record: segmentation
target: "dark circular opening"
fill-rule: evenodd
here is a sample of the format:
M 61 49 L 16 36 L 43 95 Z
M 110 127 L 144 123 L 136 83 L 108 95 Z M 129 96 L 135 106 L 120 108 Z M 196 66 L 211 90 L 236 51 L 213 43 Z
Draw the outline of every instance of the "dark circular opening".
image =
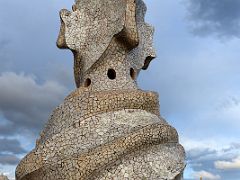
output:
M 130 68 L 130 75 L 133 80 L 137 79 L 136 78 L 136 73 L 134 69 L 132 68 Z
M 109 69 L 107 73 L 108 78 L 112 80 L 116 78 L 116 71 L 113 69 Z
M 91 79 L 87 78 L 84 83 L 84 87 L 89 87 L 91 84 Z

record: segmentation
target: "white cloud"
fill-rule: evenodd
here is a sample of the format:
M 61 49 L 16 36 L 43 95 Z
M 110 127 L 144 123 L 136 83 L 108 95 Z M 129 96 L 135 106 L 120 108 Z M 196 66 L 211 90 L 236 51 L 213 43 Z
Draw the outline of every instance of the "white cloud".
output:
M 235 177 L 239 177 L 239 169 L 232 169 L 230 178 L 226 171 L 219 170 L 214 163 L 219 161 L 224 162 L 236 162 L 238 161 L 233 161 L 234 157 L 239 156 L 239 152 L 240 148 L 239 143 L 239 139 L 223 139 L 218 137 L 212 138 L 214 137 L 209 137 L 206 139 L 195 139 L 183 138 L 181 142 L 185 148 L 187 157 L 187 167 L 185 171 L 185 178 L 188 179 L 199 179 L 201 174 L 204 179 L 210 179 L 219 178 L 218 175 L 223 179 L 230 179 L 235 180 L 234 176 Z M 211 170 L 210 174 L 207 173 Z
M 214 164 L 217 169 L 225 170 L 229 170 L 238 169 L 240 170 L 240 156 L 236 158 L 231 161 L 216 161 Z
M 183 145 L 186 151 L 194 149 L 203 149 L 220 150 L 222 148 L 228 148 L 229 146 L 229 141 L 236 142 L 238 141 L 234 139 L 225 139 L 214 137 L 208 137 L 205 139 L 196 138 L 180 137 L 181 142 Z
M 198 179 L 200 179 L 201 176 L 203 179 L 210 180 L 217 180 L 222 178 L 218 175 L 216 175 L 206 171 L 197 171 L 199 172 L 195 172 L 192 174 L 193 178 Z
M 196 160 L 211 160 L 215 159 L 215 161 L 222 159 L 223 160 L 229 160 L 235 157 L 240 155 L 239 152 L 240 148 L 239 139 L 237 138 L 225 138 L 213 137 L 209 137 L 206 139 L 196 139 L 186 138 L 182 137 L 180 143 L 183 145 L 188 156 L 192 160 L 194 160 L 193 163 L 196 163 Z

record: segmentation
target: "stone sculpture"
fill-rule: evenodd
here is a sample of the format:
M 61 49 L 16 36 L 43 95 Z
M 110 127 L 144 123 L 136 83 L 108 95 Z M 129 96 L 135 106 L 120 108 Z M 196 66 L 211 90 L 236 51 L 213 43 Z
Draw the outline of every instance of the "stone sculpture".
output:
M 9 180 L 8 177 L 2 174 L 0 174 L 0 180 Z
M 185 155 L 183 147 L 179 144 L 177 131 L 166 122 L 160 115 L 159 110 L 158 95 L 153 92 L 147 92 L 140 90 L 137 86 L 136 79 L 141 69 L 147 69 L 150 62 L 156 55 L 152 44 L 153 28 L 144 22 L 144 18 L 146 11 L 146 6 L 142 0 L 76 0 L 72 12 L 65 10 L 60 10 L 61 27 L 57 43 L 58 48 L 69 48 L 74 53 L 74 73 L 77 89 L 65 98 L 64 102 L 55 109 L 36 143 L 36 148 L 21 161 L 16 170 L 16 180 L 30 180 L 80 179 L 85 180 L 96 179 L 100 180 L 109 179 L 177 179 L 181 179 L 185 165 Z

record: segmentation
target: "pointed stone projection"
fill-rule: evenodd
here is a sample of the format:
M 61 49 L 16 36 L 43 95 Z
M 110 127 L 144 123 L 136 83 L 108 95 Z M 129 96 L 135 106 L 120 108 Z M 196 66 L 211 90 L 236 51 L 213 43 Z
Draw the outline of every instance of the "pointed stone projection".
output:
M 143 91 L 138 88 L 136 80 L 141 70 L 149 67 L 151 60 L 155 58 L 155 51 L 153 47 L 153 28 L 144 21 L 146 6 L 142 0 L 77 0 L 73 6 L 72 11 L 60 10 L 61 27 L 57 43 L 58 48 L 70 49 L 74 56 L 74 73 L 77 89 L 65 98 L 64 102 L 54 110 L 36 143 L 36 147 L 21 161 L 16 170 L 16 180 L 89 180 L 94 179 L 99 180 L 114 179 L 157 180 L 161 179 L 168 180 L 181 180 L 185 164 L 185 153 L 183 148 L 179 143 L 177 131 L 166 122 L 160 115 L 158 97 L 156 93 Z

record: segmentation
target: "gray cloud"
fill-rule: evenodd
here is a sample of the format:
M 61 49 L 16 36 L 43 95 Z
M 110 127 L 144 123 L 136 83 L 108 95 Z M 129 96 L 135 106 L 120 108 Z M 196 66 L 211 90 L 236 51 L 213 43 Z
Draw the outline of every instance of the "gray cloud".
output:
M 221 177 L 223 179 L 227 179 L 236 180 L 238 179 L 236 178 L 240 176 L 240 173 L 238 169 L 240 164 L 239 163 L 239 155 L 240 157 L 239 150 L 239 143 L 233 143 L 228 147 L 230 148 L 220 149 L 215 149 L 205 148 L 201 147 L 187 150 L 187 160 L 188 166 L 192 168 L 195 173 L 195 175 L 200 175 L 200 174 L 204 177 L 212 177 L 212 179 L 216 178 L 217 179 Z M 226 169 L 230 169 L 228 172 L 224 171 Z
M 230 147 L 226 148 L 223 149 L 224 152 L 228 152 L 234 150 L 239 150 L 240 153 L 240 143 L 231 143 Z
M 21 160 L 16 156 L 20 154 L 26 153 L 26 150 L 22 148 L 20 142 L 18 140 L 14 139 L 9 139 L 3 138 L 5 139 L 0 139 L 0 164 L 3 165 L 15 165 Z
M 46 121 L 51 110 L 60 102 L 61 102 L 66 92 L 65 88 L 57 83 L 48 81 L 42 84 L 38 84 L 33 76 L 29 76 L 22 74 L 17 74 L 10 72 L 7 73 L 2 73 L 0 76 L 0 111 L 3 116 L 7 121 L 8 123 L 0 125 L 0 129 L 4 130 L 0 132 L 2 134 L 11 132 L 12 134 L 20 132 L 23 133 L 27 131 L 32 132 L 38 132 Z
M 203 149 L 197 148 L 193 148 L 195 149 L 188 150 L 187 153 L 187 158 L 191 160 L 193 159 L 197 160 L 195 159 L 200 159 L 200 158 L 209 156 L 210 155 L 215 155 L 217 151 L 216 150 L 212 150 L 208 148 Z
M 220 101 L 216 107 L 216 110 L 221 112 L 221 111 L 236 107 L 240 105 L 240 97 L 231 95 L 232 96 L 227 97 Z
M 3 50 L 10 42 L 10 40 L 4 39 L 0 39 L 0 53 L 2 49 Z
M 215 167 L 218 169 L 229 170 L 236 169 L 240 170 L 240 156 L 236 158 L 231 160 L 232 161 L 218 161 L 214 162 Z
M 214 169 L 214 161 L 218 160 L 219 158 L 217 154 L 217 151 L 212 149 L 206 148 L 202 148 L 201 147 L 197 148 L 191 149 L 186 152 L 187 156 L 187 161 L 189 166 L 190 166 L 196 171 L 200 171 L 205 170 L 210 171 L 208 170 Z
M 21 146 L 21 145 L 19 141 L 15 139 L 0 139 L 0 145 L 1 143 L 0 149 L 0 153 L 3 152 L 5 152 L 17 154 L 21 154 L 26 152 L 26 150 L 24 150 Z
M 21 160 L 16 156 L 14 155 L 4 154 L 0 154 L 0 164 L 5 165 L 14 165 L 19 164 L 17 163 Z
M 11 136 L 12 135 L 14 131 L 13 131 L 16 127 L 11 124 L 12 125 L 8 124 L 2 124 L 4 125 L 0 125 L 0 135 L 4 135 Z M 0 120 L 1 122 L 1 118 Z
M 192 31 L 195 35 L 202 36 L 212 35 L 213 34 L 219 37 L 240 37 L 240 1 L 238 0 L 187 0 L 188 12 L 189 12 L 188 16 L 191 21 L 191 25 Z

